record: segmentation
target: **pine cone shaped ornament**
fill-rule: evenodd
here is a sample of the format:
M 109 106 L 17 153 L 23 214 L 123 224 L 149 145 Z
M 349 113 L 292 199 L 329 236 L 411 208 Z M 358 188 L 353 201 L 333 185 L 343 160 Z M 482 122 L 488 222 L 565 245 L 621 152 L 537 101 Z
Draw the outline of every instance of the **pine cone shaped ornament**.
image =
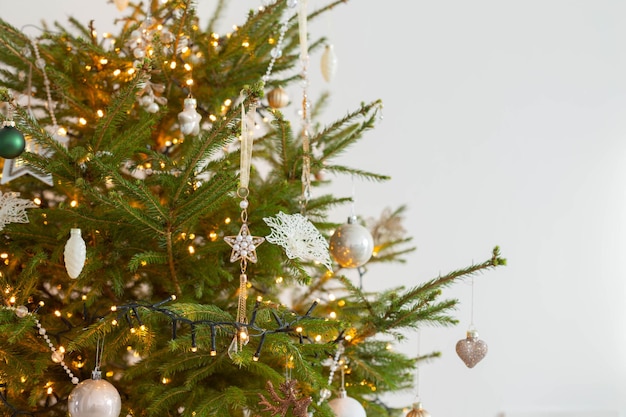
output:
M 86 245 L 81 235 L 81 229 L 77 228 L 72 228 L 70 232 L 70 238 L 65 245 L 64 254 L 64 258 L 66 269 L 70 278 L 75 279 L 79 276 L 84 266 L 86 258 Z

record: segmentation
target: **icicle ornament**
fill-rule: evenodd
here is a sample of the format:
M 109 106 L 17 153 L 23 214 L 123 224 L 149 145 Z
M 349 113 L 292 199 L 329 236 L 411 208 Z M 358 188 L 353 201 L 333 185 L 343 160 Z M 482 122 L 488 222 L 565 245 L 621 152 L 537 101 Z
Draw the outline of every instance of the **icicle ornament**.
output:
M 325 46 L 324 52 L 321 58 L 321 72 L 323 77 L 326 82 L 332 81 L 336 72 L 337 66 L 337 58 L 335 54 L 333 45 L 329 45 L 331 44 Z
M 77 228 L 72 228 L 70 232 L 70 237 L 65 246 L 64 254 L 64 258 L 66 269 L 70 278 L 75 279 L 79 276 L 84 266 L 86 258 L 86 245 L 81 235 L 81 229 Z

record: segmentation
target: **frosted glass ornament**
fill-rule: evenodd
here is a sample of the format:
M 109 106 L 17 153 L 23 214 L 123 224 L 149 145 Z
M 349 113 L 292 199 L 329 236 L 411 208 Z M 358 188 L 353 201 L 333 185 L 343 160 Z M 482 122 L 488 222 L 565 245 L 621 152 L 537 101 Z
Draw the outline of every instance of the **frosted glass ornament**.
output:
M 325 81 L 330 82 L 333 78 L 335 74 L 337 67 L 337 59 L 335 54 L 333 45 L 326 45 L 323 53 L 321 59 L 321 72 L 323 77 Z
M 356 223 L 356 217 L 353 216 L 349 218 L 347 223 L 339 227 L 330 238 L 329 247 L 330 252 L 334 260 L 343 268 L 357 268 L 367 263 L 373 254 L 374 244 L 372 235 L 366 228 Z
M 70 278 L 75 279 L 79 276 L 84 266 L 86 258 L 86 245 L 81 235 L 81 229 L 77 228 L 72 228 L 70 231 L 70 237 L 65 246 L 64 253 L 64 258 L 66 269 Z
M 362 405 L 357 400 L 353 398 L 348 396 L 345 389 L 341 389 L 339 393 L 339 397 L 330 400 L 328 404 L 336 417 L 367 417 L 364 409 Z
M 178 114 L 178 119 L 180 126 L 181 132 L 185 135 L 198 135 L 200 127 L 201 115 L 196 111 L 197 103 L 196 99 L 192 98 L 186 98 L 184 101 L 184 110 Z
M 466 339 L 459 340 L 456 345 L 456 351 L 458 355 L 466 365 L 468 368 L 472 368 L 484 358 L 488 351 L 488 347 L 486 343 L 478 338 L 478 332 L 471 328 L 467 333 Z
M 92 379 L 88 379 L 81 382 L 73 389 L 68 398 L 68 410 L 70 417 L 118 417 L 121 410 L 121 398 L 117 390 L 112 384 L 105 380 L 101 379 L 100 372 L 92 372 Z

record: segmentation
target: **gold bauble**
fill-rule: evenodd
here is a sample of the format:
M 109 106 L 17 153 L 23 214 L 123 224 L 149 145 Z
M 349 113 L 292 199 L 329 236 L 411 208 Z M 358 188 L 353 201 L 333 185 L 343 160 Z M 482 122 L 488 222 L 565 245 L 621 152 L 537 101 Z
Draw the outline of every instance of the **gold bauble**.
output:
M 429 413 L 425 410 L 422 408 L 421 403 L 415 403 L 405 417 L 431 417 L 430 413 Z
M 270 106 L 275 109 L 281 108 L 286 106 L 289 102 L 289 98 L 285 90 L 280 87 L 276 87 L 267 94 L 268 102 Z

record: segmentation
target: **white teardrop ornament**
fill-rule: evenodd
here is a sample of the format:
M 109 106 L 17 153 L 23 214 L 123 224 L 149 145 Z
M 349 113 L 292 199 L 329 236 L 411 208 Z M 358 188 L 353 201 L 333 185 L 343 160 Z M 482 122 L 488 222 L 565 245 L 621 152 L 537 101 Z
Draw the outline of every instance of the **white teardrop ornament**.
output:
M 185 135 L 198 135 L 200 128 L 201 115 L 196 111 L 197 102 L 195 98 L 186 98 L 184 101 L 184 110 L 178 114 L 178 119 L 180 126 L 181 132 Z
M 326 45 L 325 50 L 321 58 L 321 72 L 323 77 L 325 81 L 330 82 L 333 78 L 337 68 L 337 59 L 335 54 L 333 45 Z
M 84 266 L 86 258 L 86 245 L 81 235 L 81 229 L 77 228 L 72 228 L 70 232 L 70 238 L 65 245 L 64 254 L 64 258 L 66 269 L 70 278 L 75 279 L 79 276 Z

